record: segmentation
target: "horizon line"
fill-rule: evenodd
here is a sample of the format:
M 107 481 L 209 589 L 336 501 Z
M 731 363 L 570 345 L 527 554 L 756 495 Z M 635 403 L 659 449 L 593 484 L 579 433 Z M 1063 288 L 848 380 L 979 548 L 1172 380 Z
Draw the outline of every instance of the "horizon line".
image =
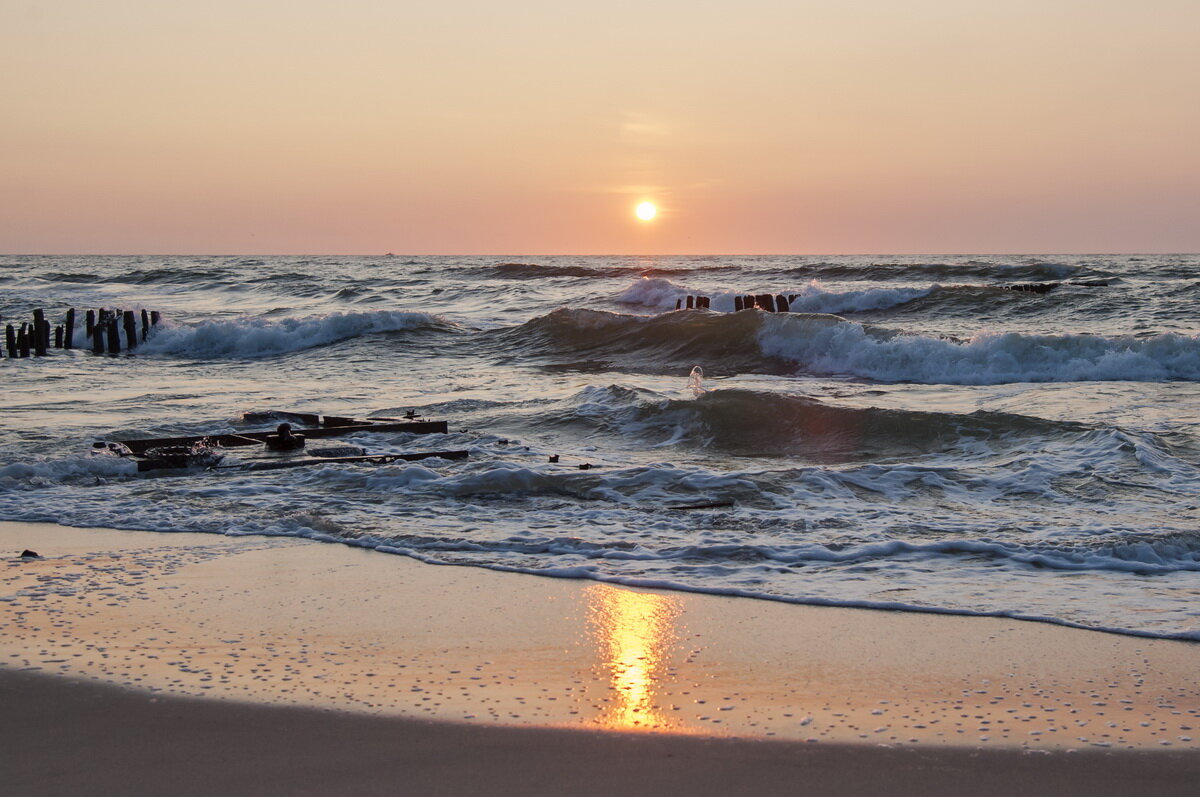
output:
M 413 253 L 395 252 L 377 253 L 317 252 L 109 252 L 16 252 L 0 253 L 0 257 L 376 257 L 380 258 L 397 257 L 591 257 L 597 258 L 632 257 L 659 258 L 690 257 L 876 257 L 880 256 L 919 257 L 979 256 L 986 257 L 1041 256 L 1200 256 L 1200 251 L 1012 251 L 998 252 L 968 251 L 924 252 L 879 252 L 742 253 L 727 252 L 717 253 L 529 253 Z

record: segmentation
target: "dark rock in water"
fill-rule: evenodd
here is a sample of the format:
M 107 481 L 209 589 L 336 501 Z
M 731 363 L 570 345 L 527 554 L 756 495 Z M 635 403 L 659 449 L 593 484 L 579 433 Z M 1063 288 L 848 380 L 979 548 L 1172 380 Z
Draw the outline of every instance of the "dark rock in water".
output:
M 555 454 L 557 455 L 550 455 L 548 459 L 549 463 L 558 463 L 559 461 L 559 455 Z
M 39 554 L 29 549 L 24 549 L 20 555 L 20 558 L 41 558 Z
M 593 466 L 589 463 L 583 463 L 578 466 L 578 469 L 583 470 L 590 470 Z

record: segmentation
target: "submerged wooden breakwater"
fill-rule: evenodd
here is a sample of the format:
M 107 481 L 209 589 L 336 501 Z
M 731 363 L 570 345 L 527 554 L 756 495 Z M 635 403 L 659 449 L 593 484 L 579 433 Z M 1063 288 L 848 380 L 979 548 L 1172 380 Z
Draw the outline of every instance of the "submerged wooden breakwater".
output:
M 102 308 L 98 310 L 88 309 L 83 317 L 84 347 L 96 354 L 114 354 L 135 349 L 139 344 L 146 341 L 152 329 L 159 324 L 162 315 L 157 311 L 139 311 Z M 2 352 L 10 358 L 45 357 L 51 349 L 75 349 L 77 326 L 77 310 L 71 307 L 65 313 L 61 322 L 53 326 L 42 309 L 33 310 L 31 320 L 7 323 L 4 329 L 5 340 Z
M 734 311 L 757 308 L 769 312 L 789 312 L 790 303 L 795 301 L 797 295 L 767 294 L 734 295 Z M 675 309 L 704 309 L 710 307 L 710 297 L 700 295 L 688 296 L 677 299 Z
M 748 294 L 734 296 L 734 311 L 756 308 L 767 312 L 790 312 L 790 306 L 796 301 L 798 294 Z M 1110 284 L 1107 279 L 1091 279 L 1038 283 L 1018 283 L 993 286 L 1001 289 L 1034 294 L 1044 294 L 1064 285 L 1088 287 L 1104 287 Z M 689 295 L 676 299 L 675 309 L 710 309 L 711 297 L 702 295 Z

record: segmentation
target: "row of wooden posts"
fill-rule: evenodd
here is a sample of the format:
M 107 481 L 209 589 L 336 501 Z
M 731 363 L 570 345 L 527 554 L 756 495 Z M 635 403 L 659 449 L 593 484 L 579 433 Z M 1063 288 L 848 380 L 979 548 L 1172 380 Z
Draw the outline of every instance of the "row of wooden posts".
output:
M 140 310 L 140 319 L 134 310 L 103 309 L 87 310 L 85 316 L 85 333 L 92 352 L 96 354 L 115 354 L 133 349 L 148 338 L 149 331 L 160 322 L 160 312 Z M 52 327 L 43 309 L 34 309 L 32 319 L 16 326 L 12 323 L 5 325 L 5 350 L 9 358 L 36 356 L 46 356 L 50 349 L 73 349 L 77 311 L 72 307 L 66 313 L 62 323 Z M 122 348 L 122 331 L 126 341 Z
M 757 308 L 769 312 L 789 312 L 790 305 L 796 301 L 797 294 L 782 295 L 761 294 L 757 295 L 734 295 L 734 311 Z M 1045 283 L 1023 283 L 1002 285 L 997 287 L 1020 292 L 1043 294 L 1061 286 L 1063 282 L 1049 282 Z M 710 298 L 706 296 L 690 295 L 676 299 L 675 310 L 710 308 Z M 1103 287 L 1109 285 L 1108 279 L 1070 281 L 1066 284 L 1088 287 Z
M 795 301 L 797 295 L 793 294 L 787 296 L 767 294 L 757 295 L 734 295 L 734 311 L 757 308 L 769 312 L 789 312 L 790 304 Z M 710 307 L 710 298 L 706 296 L 698 296 L 689 295 L 677 299 L 675 309 L 702 309 Z

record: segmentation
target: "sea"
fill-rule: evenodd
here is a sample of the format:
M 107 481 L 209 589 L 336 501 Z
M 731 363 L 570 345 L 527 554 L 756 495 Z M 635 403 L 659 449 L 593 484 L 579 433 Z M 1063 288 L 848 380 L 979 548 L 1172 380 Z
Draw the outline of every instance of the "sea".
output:
M 158 310 L 162 320 L 138 349 L 96 356 L 77 330 L 74 349 L 26 359 L 0 357 L 0 519 L 137 530 L 297 537 L 435 563 L 785 602 L 1010 617 L 1151 637 L 1200 639 L 1200 255 L 991 256 L 415 257 L 0 256 L 0 328 L 42 308 L 55 325 L 71 307 Z M 266 472 L 224 467 L 139 472 L 130 458 L 94 452 L 96 442 L 273 428 L 289 411 L 364 418 L 416 416 L 448 422 L 448 434 L 360 433 L 336 440 L 379 454 L 465 449 L 467 459 L 321 464 Z M 789 313 L 737 308 L 739 296 L 765 294 L 789 296 Z M 706 296 L 706 308 L 687 309 L 687 296 Z

